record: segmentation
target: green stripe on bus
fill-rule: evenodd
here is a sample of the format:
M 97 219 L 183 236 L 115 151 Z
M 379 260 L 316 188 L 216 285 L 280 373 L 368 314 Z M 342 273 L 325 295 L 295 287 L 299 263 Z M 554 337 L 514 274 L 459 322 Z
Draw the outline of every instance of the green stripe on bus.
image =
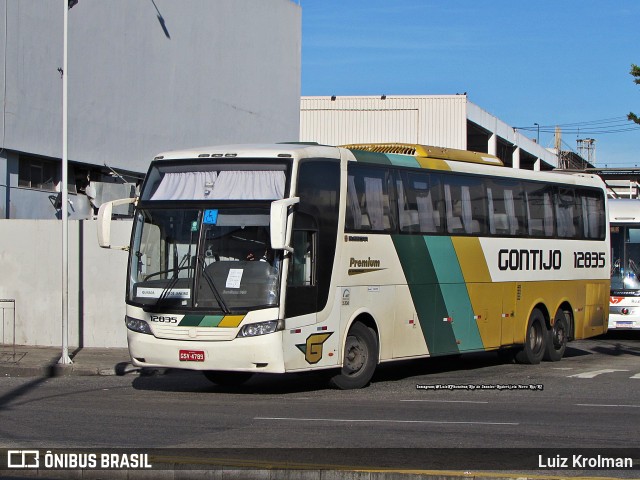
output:
M 423 237 L 431 256 L 436 274 L 442 293 L 447 312 L 447 318 L 451 318 L 451 325 L 460 350 L 480 350 L 484 347 L 478 327 L 474 317 L 474 313 L 470 298 L 457 255 L 450 237 Z
M 224 316 L 220 315 L 206 315 L 203 319 L 199 325 L 201 327 L 217 327 L 220 323 Z
M 221 315 L 185 315 L 182 320 L 178 325 L 182 327 L 196 326 L 203 327 L 217 327 L 221 321 L 225 317 Z
M 405 275 L 423 334 L 430 354 L 434 355 L 459 352 L 454 333 L 451 323 L 443 321 L 448 315 L 443 292 L 439 283 L 432 255 L 427 246 L 424 237 L 417 235 L 392 235 L 392 239 L 400 260 Z
M 178 325 L 179 326 L 198 326 L 202 320 L 204 316 L 202 315 L 185 315 L 181 321 Z
M 421 168 L 421 167 L 415 156 L 386 153 L 373 152 L 354 150 L 352 152 L 357 160 L 360 161 L 374 164 L 402 166 L 405 167 Z
M 397 166 L 417 168 L 421 168 L 421 167 L 417 160 L 414 156 L 407 155 L 393 154 L 387 154 L 387 156 L 391 162 L 391 164 Z
M 374 164 L 389 165 L 391 164 L 387 154 L 375 152 L 371 152 L 359 150 L 353 150 L 352 152 L 357 160 L 363 162 Z

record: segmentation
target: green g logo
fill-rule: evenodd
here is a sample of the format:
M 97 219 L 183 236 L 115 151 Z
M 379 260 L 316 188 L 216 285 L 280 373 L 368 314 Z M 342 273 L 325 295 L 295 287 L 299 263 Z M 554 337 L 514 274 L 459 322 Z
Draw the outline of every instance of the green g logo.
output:
M 324 342 L 331 336 L 333 332 L 328 333 L 323 333 L 313 334 L 308 337 L 305 344 L 301 344 L 295 345 L 299 350 L 305 354 L 305 360 L 310 364 L 316 364 L 322 359 Z

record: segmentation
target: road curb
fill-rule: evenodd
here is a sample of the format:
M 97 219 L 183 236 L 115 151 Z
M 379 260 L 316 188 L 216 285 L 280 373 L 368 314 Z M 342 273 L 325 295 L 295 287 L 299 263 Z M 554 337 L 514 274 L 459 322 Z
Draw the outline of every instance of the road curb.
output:
M 0 377 L 46 377 L 50 378 L 55 377 L 84 376 L 121 376 L 129 374 L 137 374 L 141 370 L 126 362 L 121 362 L 111 367 L 99 366 L 91 366 L 72 364 L 68 365 L 54 363 L 56 364 L 34 366 L 12 365 L 0 365 Z

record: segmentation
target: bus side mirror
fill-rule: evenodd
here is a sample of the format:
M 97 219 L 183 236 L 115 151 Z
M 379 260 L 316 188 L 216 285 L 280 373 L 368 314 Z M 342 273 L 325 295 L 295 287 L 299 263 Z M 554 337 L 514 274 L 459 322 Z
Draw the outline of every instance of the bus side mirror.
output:
M 98 243 L 100 247 L 113 249 L 128 250 L 129 246 L 111 246 L 111 224 L 113 207 L 116 206 L 135 203 L 136 198 L 127 198 L 107 202 L 102 204 L 99 208 L 97 220 L 97 227 Z
M 298 196 L 290 198 L 274 201 L 271 203 L 270 218 L 270 234 L 271 248 L 275 250 L 285 250 L 291 252 L 294 250 L 289 246 L 291 230 L 288 227 L 288 217 L 289 207 L 299 202 L 300 200 Z

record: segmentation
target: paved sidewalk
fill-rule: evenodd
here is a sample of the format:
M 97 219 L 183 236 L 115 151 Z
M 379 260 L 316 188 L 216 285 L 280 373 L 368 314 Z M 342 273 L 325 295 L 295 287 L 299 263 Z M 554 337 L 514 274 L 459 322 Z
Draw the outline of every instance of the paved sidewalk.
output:
M 12 345 L 2 345 L 0 349 L 0 377 L 56 376 L 79 375 L 121 375 L 139 371 L 130 364 L 130 357 L 127 348 L 85 348 L 69 347 L 69 355 L 73 363 L 69 365 L 58 364 L 62 351 L 61 347 L 48 347 Z

